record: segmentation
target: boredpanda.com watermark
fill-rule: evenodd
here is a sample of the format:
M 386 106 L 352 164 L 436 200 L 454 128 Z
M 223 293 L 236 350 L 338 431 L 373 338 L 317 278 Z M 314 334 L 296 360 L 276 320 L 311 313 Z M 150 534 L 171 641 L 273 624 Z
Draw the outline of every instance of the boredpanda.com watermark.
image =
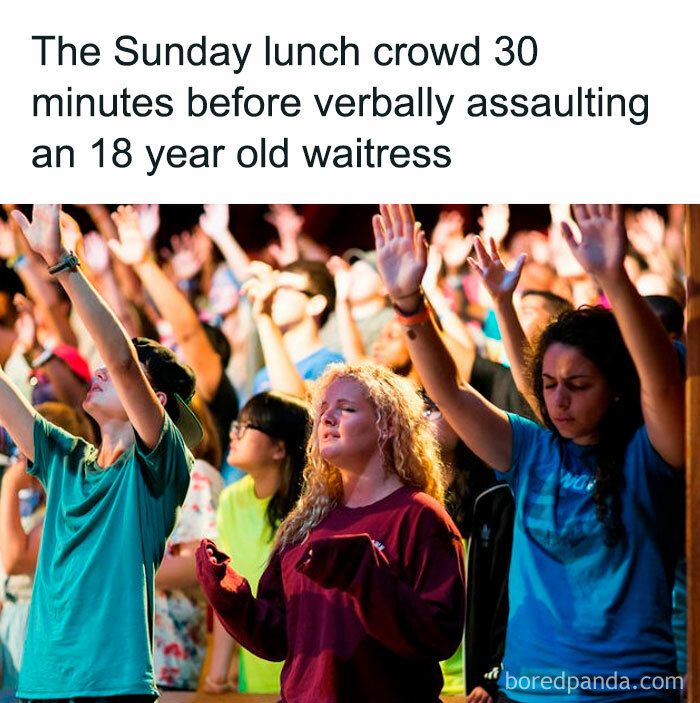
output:
M 633 679 L 617 672 L 607 675 L 572 675 L 563 671 L 557 674 L 545 675 L 526 675 L 517 676 L 505 671 L 505 691 L 543 691 L 564 692 L 568 695 L 579 692 L 676 691 L 683 691 L 684 677 L 679 675 L 648 675 Z

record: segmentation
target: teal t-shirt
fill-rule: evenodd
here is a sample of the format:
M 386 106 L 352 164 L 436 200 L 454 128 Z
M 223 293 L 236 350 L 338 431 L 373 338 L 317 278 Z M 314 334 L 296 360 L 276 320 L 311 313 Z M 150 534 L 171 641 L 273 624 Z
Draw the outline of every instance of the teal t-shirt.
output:
M 95 696 L 156 695 L 152 656 L 154 576 L 164 554 L 166 541 L 175 524 L 177 512 L 186 495 L 192 458 L 178 430 L 167 416 L 157 446 L 148 453 L 138 442 L 122 454 L 113 465 L 103 469 L 96 464 L 97 448 L 69 434 L 37 415 L 34 426 L 34 463 L 27 469 L 43 483 L 47 494 L 46 512 L 29 617 L 28 632 L 19 679 L 18 697 L 39 699 Z

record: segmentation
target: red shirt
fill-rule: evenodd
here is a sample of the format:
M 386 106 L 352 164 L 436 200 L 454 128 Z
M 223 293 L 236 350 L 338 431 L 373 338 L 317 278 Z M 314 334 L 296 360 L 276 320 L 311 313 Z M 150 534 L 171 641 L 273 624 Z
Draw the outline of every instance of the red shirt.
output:
M 303 542 L 275 551 L 259 583 L 257 598 L 253 598 L 247 582 L 228 566 L 213 566 L 206 555 L 204 542 L 198 553 L 198 574 L 209 599 L 226 629 L 245 647 L 263 658 L 286 661 L 281 674 L 282 701 L 289 703 L 368 703 L 436 703 L 443 683 L 438 661 L 449 657 L 457 648 L 463 634 L 465 606 L 465 577 L 460 535 L 443 507 L 434 499 L 409 487 L 403 487 L 367 507 L 335 507 Z

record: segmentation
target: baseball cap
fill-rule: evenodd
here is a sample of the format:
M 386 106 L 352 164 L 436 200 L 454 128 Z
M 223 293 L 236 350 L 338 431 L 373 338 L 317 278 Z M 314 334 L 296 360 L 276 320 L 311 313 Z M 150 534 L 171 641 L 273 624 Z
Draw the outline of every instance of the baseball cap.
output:
M 195 390 L 195 376 L 189 366 L 182 364 L 171 350 L 155 341 L 144 337 L 132 338 L 140 362 L 145 366 L 148 378 L 155 391 L 163 392 L 167 397 L 166 410 L 183 437 L 188 448 L 195 448 L 203 438 L 202 426 L 189 405 Z
M 91 383 L 91 372 L 87 361 L 79 352 L 77 348 L 64 344 L 57 344 L 52 350 L 54 356 L 60 358 L 78 378 L 87 383 Z

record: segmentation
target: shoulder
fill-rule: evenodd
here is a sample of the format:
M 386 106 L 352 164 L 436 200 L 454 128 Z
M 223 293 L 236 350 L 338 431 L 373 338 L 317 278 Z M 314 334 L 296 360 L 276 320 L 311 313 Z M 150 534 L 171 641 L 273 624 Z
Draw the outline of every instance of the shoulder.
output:
M 326 347 L 322 347 L 317 350 L 300 362 L 300 366 L 304 364 L 311 368 L 316 368 L 319 366 L 324 366 L 331 363 L 340 363 L 344 362 L 344 358 L 341 354 Z
M 431 496 L 421 491 L 407 487 L 400 490 L 401 495 L 397 497 L 396 511 L 401 513 L 406 521 L 412 529 L 423 534 L 427 538 L 433 535 L 448 534 L 460 538 L 459 532 L 443 504 Z
M 245 475 L 240 479 L 222 489 L 219 499 L 220 506 L 231 506 L 246 500 L 253 490 L 253 483 L 252 479 L 249 475 Z
M 29 464 L 28 473 L 40 477 L 46 475 L 48 467 L 60 464 L 76 467 L 88 460 L 95 457 L 97 450 L 82 438 L 74 436 L 36 413 L 34 417 L 33 435 L 34 445 L 34 461 Z
M 527 449 L 533 445 L 555 447 L 558 443 L 558 438 L 555 433 L 530 419 L 514 413 L 507 413 L 510 425 L 514 452 L 517 449 Z
M 638 471 L 640 467 L 647 471 L 664 478 L 671 478 L 679 472 L 675 469 L 663 459 L 653 446 L 649 437 L 646 425 L 641 425 L 636 431 L 632 437 L 627 447 L 625 454 L 625 464 L 634 471 Z

